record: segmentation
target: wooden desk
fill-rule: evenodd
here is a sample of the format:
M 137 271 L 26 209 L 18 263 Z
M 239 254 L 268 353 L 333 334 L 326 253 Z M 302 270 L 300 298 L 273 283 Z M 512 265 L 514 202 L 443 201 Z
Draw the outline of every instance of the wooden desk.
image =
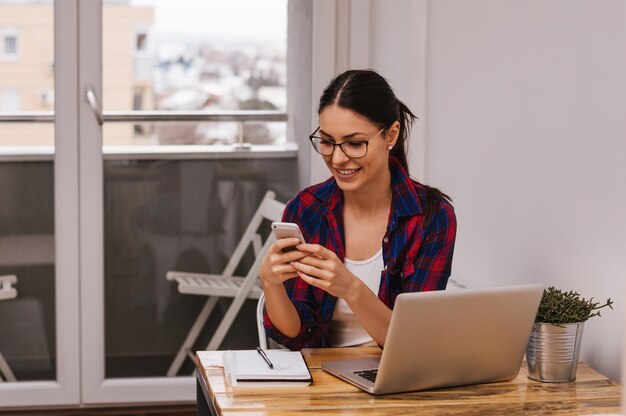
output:
M 198 390 L 198 414 L 239 415 L 243 414 L 264 415 L 316 414 L 331 415 L 340 414 L 421 415 L 542 415 L 580 415 L 610 413 L 620 413 L 620 400 L 621 388 L 615 381 L 608 379 L 585 364 L 579 362 L 576 382 L 566 383 L 541 383 L 528 380 L 524 362 L 518 377 L 511 381 L 445 389 L 377 396 L 372 396 L 321 370 L 321 361 L 380 355 L 379 347 L 361 347 L 357 348 L 318 349 L 303 350 L 314 381 L 312 386 L 280 388 L 246 388 L 225 386 L 221 351 L 217 351 L 211 356 L 210 368 L 202 368 L 196 355 Z

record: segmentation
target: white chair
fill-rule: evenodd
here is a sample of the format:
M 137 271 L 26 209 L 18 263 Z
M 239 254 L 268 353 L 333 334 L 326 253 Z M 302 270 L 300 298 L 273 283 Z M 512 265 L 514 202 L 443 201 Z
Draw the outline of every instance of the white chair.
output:
M 17 297 L 17 290 L 12 286 L 17 283 L 17 277 L 14 275 L 7 275 L 5 276 L 0 276 L 0 301 L 5 300 L 12 299 Z M 0 351 L 0 382 L 5 381 L 17 381 L 12 371 L 4 357 Z
M 271 233 L 263 245 L 262 238 L 258 232 L 263 220 L 277 221 L 281 219 L 285 205 L 275 200 L 275 193 L 268 190 L 241 238 L 221 275 L 216 275 L 169 271 L 166 279 L 178 282 L 178 293 L 209 296 L 209 298 L 203 307 L 167 372 L 167 376 L 175 376 L 179 370 L 187 356 L 193 360 L 193 345 L 220 297 L 234 298 L 223 318 L 208 344 L 207 350 L 217 350 L 246 299 L 257 299 L 263 294 L 258 279 L 259 268 L 263 257 L 273 242 Z M 245 276 L 241 277 L 232 275 L 251 244 L 256 258 Z
M 266 334 L 263 321 L 264 319 L 265 301 L 265 297 L 263 293 L 262 293 L 258 301 L 256 311 L 257 327 L 259 343 L 259 346 L 264 349 L 286 349 L 288 348 L 278 343 L 272 339 L 267 337 Z
M 256 311 L 257 330 L 258 332 L 259 346 L 263 349 L 267 349 L 268 344 L 264 326 L 264 314 L 265 298 L 263 292 L 258 301 Z

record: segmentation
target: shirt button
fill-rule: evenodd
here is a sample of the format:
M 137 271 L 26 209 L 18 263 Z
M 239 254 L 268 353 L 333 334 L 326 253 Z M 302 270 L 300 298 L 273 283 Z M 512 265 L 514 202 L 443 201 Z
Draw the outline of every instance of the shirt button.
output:
M 386 243 L 389 241 L 388 237 L 385 237 L 383 241 Z

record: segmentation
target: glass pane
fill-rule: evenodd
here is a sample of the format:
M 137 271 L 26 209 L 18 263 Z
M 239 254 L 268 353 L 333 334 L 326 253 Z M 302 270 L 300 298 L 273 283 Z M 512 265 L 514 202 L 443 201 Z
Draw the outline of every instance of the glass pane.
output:
M 105 226 L 105 373 L 107 378 L 126 377 L 157 377 L 192 374 L 193 365 L 183 350 L 183 362 L 172 371 L 172 364 L 208 297 L 180 294 L 176 283 L 166 279 L 166 272 L 174 270 L 201 273 L 221 273 L 266 191 L 274 190 L 283 203 L 297 191 L 297 158 L 283 158 L 280 154 L 254 158 L 254 149 L 244 158 L 231 159 L 226 155 L 241 138 L 249 144 L 284 144 L 286 140 L 286 122 L 218 122 L 107 124 L 103 127 Z M 105 111 L 162 110 L 279 110 L 286 111 L 286 0 L 263 2 L 252 0 L 220 1 L 158 1 L 105 2 L 103 6 L 103 104 Z M 256 300 L 248 300 L 243 306 L 220 348 L 250 348 L 258 344 L 255 315 Z M 229 306 L 231 299 L 220 299 L 190 349 L 205 348 Z M 181 145 L 194 145 L 195 153 L 173 155 L 167 152 L 181 151 Z M 244 258 L 240 273 L 252 264 L 253 256 L 251 249 Z M 262 232 L 269 233 L 269 223 Z
M 0 0 L 0 112 L 41 111 L 54 111 L 53 24 L 52 1 L 41 1 L 37 2 Z M 26 126 L 4 123 L 0 123 L 0 147 L 11 146 L 54 146 L 54 130 L 45 125 L 31 124 Z
M 297 171 L 296 159 L 186 160 L 134 160 L 116 155 L 114 160 L 105 160 L 105 273 L 106 377 L 165 376 L 202 306 L 208 297 L 178 294 L 176 283 L 166 280 L 166 273 L 172 270 L 202 273 L 221 273 L 267 189 L 277 190 L 277 200 L 286 201 L 297 191 L 297 176 L 283 173 Z M 256 300 L 247 300 L 220 347 L 224 349 L 250 348 L 257 345 L 255 314 Z M 204 349 L 231 301 L 222 298 L 204 326 L 193 348 Z M 177 374 L 191 374 L 193 366 L 190 360 L 185 361 Z M 243 273 L 251 265 L 252 255 L 248 253 L 239 272 Z
M 103 10 L 103 106 L 105 111 L 158 110 L 204 110 L 208 111 L 259 110 L 286 111 L 286 34 L 287 0 L 264 2 L 250 0 L 208 1 L 152 0 L 122 2 L 105 0 Z M 197 125 L 172 124 L 162 128 L 150 129 L 140 126 L 124 126 L 104 130 L 103 145 L 147 145 L 172 144 L 171 136 L 185 138 L 181 144 L 204 144 L 211 141 L 212 132 L 196 131 Z M 283 142 L 286 122 L 279 128 L 267 126 L 260 129 L 258 121 L 254 127 L 243 126 L 243 140 L 249 143 L 273 144 Z M 220 130 L 219 135 L 226 135 L 239 139 L 239 123 L 209 129 Z
M 55 380 L 56 374 L 54 207 L 54 124 L 14 123 L 0 123 L 0 381 L 12 381 Z M 5 1 L 0 1 L 0 112 L 54 111 L 53 38 L 53 19 L 52 2 Z M 11 383 L 0 383 L 0 388 L 10 387 Z M 16 276 L 10 279 L 5 276 Z

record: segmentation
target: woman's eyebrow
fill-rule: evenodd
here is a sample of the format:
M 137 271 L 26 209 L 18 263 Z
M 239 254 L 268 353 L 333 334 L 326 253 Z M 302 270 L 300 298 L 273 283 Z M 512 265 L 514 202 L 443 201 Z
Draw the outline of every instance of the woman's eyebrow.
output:
M 362 135 L 366 135 L 366 133 L 362 132 L 354 132 L 347 135 L 345 135 L 341 138 L 346 139 L 350 139 L 356 137 L 354 136 Z M 322 134 L 334 140 L 333 136 L 327 133 L 323 130 L 320 127 L 319 132 Z

